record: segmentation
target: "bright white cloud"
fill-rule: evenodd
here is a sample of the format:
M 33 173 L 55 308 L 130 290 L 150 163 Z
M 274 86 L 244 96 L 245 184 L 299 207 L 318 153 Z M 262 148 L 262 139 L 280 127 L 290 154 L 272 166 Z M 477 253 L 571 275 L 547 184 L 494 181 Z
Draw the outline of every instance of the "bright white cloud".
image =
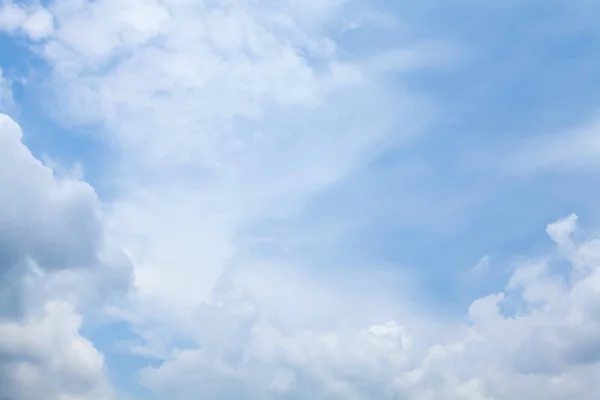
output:
M 51 169 L 36 159 L 22 142 L 22 132 L 17 123 L 5 114 L 0 115 L 0 216 L 0 397 L 20 400 L 45 398 L 58 400 L 75 399 L 108 399 L 110 394 L 104 373 L 103 358 L 89 341 L 80 336 L 81 316 L 75 312 L 75 307 L 91 312 L 91 306 L 102 306 L 111 296 L 125 294 L 129 287 L 128 263 L 109 255 L 102 243 L 102 226 L 100 220 L 100 204 L 92 187 L 83 181 L 70 178 L 58 178 Z
M 34 158 L 27 148 L 21 141 L 22 133 L 19 126 L 7 115 L 0 113 L 0 162 L 2 166 L 0 173 L 0 181 L 3 188 L 3 195 L 0 199 L 0 222 L 5 229 L 2 237 L 3 259 L 10 261 L 9 265 L 21 261 L 25 257 L 30 257 L 44 268 L 65 268 L 94 263 L 96 256 L 96 245 L 100 238 L 99 203 L 93 188 L 84 182 L 71 179 L 56 179 L 53 175 L 53 171 Z
M 24 400 L 34 400 L 42 398 L 50 400 L 107 400 L 113 397 L 106 378 L 103 357 L 88 340 L 80 336 L 81 317 L 75 313 L 71 305 L 59 302 L 48 302 L 42 311 L 17 322 L 0 321 L 0 398 Z
M 21 141 L 22 133 L 18 124 L 5 114 L 0 114 L 0 184 L 4 190 L 0 200 L 0 257 L 1 263 L 0 274 L 19 277 L 33 269 L 41 274 L 60 275 L 62 280 L 71 273 L 82 279 L 89 274 L 110 282 L 97 287 L 107 289 L 103 296 L 115 290 L 128 290 L 128 264 L 108 249 L 103 243 L 104 229 L 102 224 L 100 203 L 93 188 L 86 182 L 68 177 L 60 178 L 55 175 L 54 171 L 35 158 Z M 86 288 L 88 294 L 95 293 Z M 46 284 L 52 283 L 51 278 Z
M 336 330 L 312 328 L 289 331 L 286 327 L 295 315 L 270 315 L 270 305 L 257 309 L 247 302 L 231 302 L 199 315 L 198 329 L 206 333 L 198 340 L 199 348 L 180 352 L 160 367 L 145 370 L 142 382 L 162 396 L 173 394 L 182 400 L 196 396 L 233 397 L 248 392 L 255 398 L 344 398 L 357 399 L 380 398 L 493 400 L 538 398 L 559 399 L 594 399 L 598 389 L 595 374 L 599 373 L 600 349 L 600 321 L 597 309 L 600 299 L 600 239 L 574 243 L 568 232 L 558 238 L 554 232 L 564 231 L 565 224 L 574 221 L 572 217 L 547 226 L 558 247 L 556 255 L 546 260 L 530 262 L 517 267 L 504 292 L 476 300 L 469 309 L 470 322 L 466 324 L 435 322 L 440 333 L 432 337 L 393 321 L 354 330 L 351 325 L 337 326 Z M 566 248 L 571 269 L 564 274 L 552 272 L 551 267 Z
M 362 6 L 352 11 L 349 1 L 301 2 L 201 2 L 184 0 L 175 2 L 102 0 L 91 2 L 54 1 L 48 6 L 59 26 L 40 52 L 53 69 L 53 87 L 60 118 L 67 123 L 100 123 L 120 157 L 116 165 L 120 197 L 108 207 L 113 242 L 124 248 L 136 263 L 136 285 L 142 295 L 189 309 L 207 299 L 224 270 L 242 262 L 234 260 L 241 252 L 238 241 L 246 228 L 267 219 L 291 216 L 314 194 L 331 185 L 388 144 L 411 137 L 429 114 L 429 106 L 409 93 L 389 91 L 378 74 L 391 68 L 369 69 L 370 63 L 345 56 L 332 37 L 341 30 L 339 17 L 348 22 L 361 19 Z M 418 68 L 422 56 L 432 66 L 431 45 L 423 55 L 416 46 L 404 52 L 412 60 L 407 69 Z M 390 130 L 397 120 L 403 120 L 400 129 Z
M 0 31 L 4 31 L 13 34 L 17 33 L 25 35 L 32 40 L 37 41 L 45 38 L 52 33 L 53 27 L 53 21 L 52 14 L 49 12 L 37 2 L 24 3 L 11 0 L 2 0 L 0 3 Z

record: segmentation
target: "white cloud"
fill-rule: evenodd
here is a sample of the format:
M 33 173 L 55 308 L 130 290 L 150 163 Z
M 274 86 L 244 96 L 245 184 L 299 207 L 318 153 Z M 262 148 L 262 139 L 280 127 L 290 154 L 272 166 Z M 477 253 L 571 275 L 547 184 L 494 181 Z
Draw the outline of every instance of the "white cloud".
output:
M 478 261 L 471 269 L 472 272 L 478 274 L 485 273 L 490 267 L 491 262 L 491 258 L 489 255 L 485 255 L 479 260 Z
M 21 141 L 22 133 L 19 126 L 7 115 L 0 113 L 0 182 L 4 189 L 0 202 L 0 221 L 5 230 L 0 237 L 3 249 L 2 258 L 13 263 L 21 260 L 25 257 L 31 257 L 44 268 L 63 268 L 94 263 L 96 256 L 96 245 L 100 238 L 99 203 L 93 188 L 84 182 L 70 179 L 56 180 L 51 170 L 35 159 Z
M 128 264 L 110 252 L 103 242 L 104 230 L 101 220 L 100 203 L 93 188 L 85 182 L 70 178 L 57 178 L 52 170 L 35 158 L 21 141 L 22 132 L 19 126 L 7 115 L 0 113 L 0 181 L 3 191 L 0 201 L 0 261 L 0 273 L 4 276 L 19 277 L 33 269 L 42 274 L 49 274 L 48 278 L 57 274 L 77 274 L 82 278 L 89 273 L 107 279 L 121 290 L 126 289 L 128 284 Z M 111 287 L 105 295 L 111 292 Z
M 534 261 L 518 266 L 505 291 L 474 301 L 469 310 L 469 323 L 465 325 L 438 320 L 427 327 L 429 333 L 425 335 L 411 319 L 402 324 L 393 321 L 360 329 L 351 324 L 337 325 L 334 329 L 318 328 L 288 329 L 295 316 L 269 313 L 275 306 L 258 307 L 246 300 L 228 301 L 209 312 L 198 314 L 198 348 L 177 353 L 160 367 L 146 369 L 141 381 L 161 396 L 171 395 L 181 400 L 200 396 L 233 397 L 245 392 L 254 398 L 343 398 L 357 399 L 380 398 L 498 400 L 539 398 L 558 399 L 594 399 L 599 388 L 595 376 L 600 370 L 600 315 L 597 310 L 600 303 L 600 239 L 595 239 L 574 244 L 566 259 L 573 266 L 566 276 L 551 272 L 553 258 L 562 256 L 564 240 L 557 241 L 558 253 L 544 261 Z M 548 226 L 549 233 L 564 229 L 565 219 Z M 516 312 L 507 312 L 504 307 L 517 304 Z
M 385 146 L 412 136 L 430 113 L 430 105 L 409 93 L 388 90 L 377 69 L 366 69 L 364 60 L 353 60 L 351 54 L 340 49 L 333 38 L 346 22 L 361 20 L 362 5 L 353 11 L 354 2 L 334 0 L 319 2 L 231 1 L 227 2 L 108 0 L 90 2 L 57 0 L 47 5 L 58 25 L 40 53 L 53 69 L 54 110 L 64 123 L 100 123 L 119 157 L 114 166 L 119 196 L 108 206 L 112 243 L 125 249 L 136 263 L 136 285 L 143 296 L 189 310 L 208 298 L 224 270 L 240 264 L 240 239 L 246 229 L 268 219 L 292 217 L 316 193 L 333 184 Z M 409 69 L 432 63 L 430 49 L 424 53 L 411 47 L 404 52 L 412 59 Z M 391 130 L 398 120 L 403 126 Z
M 312 195 L 331 185 L 384 146 L 407 137 L 429 114 L 430 108 L 409 93 L 388 91 L 380 74 L 448 63 L 434 51 L 413 46 L 358 60 L 345 56 L 329 31 L 346 25 L 335 21 L 334 13 L 344 14 L 346 2 L 230 2 L 218 4 L 180 0 L 172 3 L 100 0 L 93 3 L 58 1 L 49 6 L 59 27 L 45 45 L 42 54 L 52 67 L 55 95 L 61 99 L 60 118 L 69 123 L 100 123 L 121 157 L 117 168 L 121 175 L 118 199 L 108 206 L 111 245 L 123 246 L 136 265 L 136 285 L 141 296 L 122 310 L 151 342 L 135 351 L 156 354 L 166 359 L 161 367 L 144 369 L 141 382 L 162 397 L 186 399 L 223 397 L 357 399 L 403 396 L 412 400 L 440 399 L 495 400 L 537 398 L 593 398 L 595 363 L 582 358 L 580 348 L 594 347 L 595 322 L 580 323 L 597 298 L 590 245 L 578 244 L 565 253 L 578 268 L 571 281 L 551 274 L 543 261 L 518 268 L 504 292 L 475 301 L 469 310 L 470 324 L 462 325 L 428 313 L 422 314 L 391 298 L 388 290 L 364 283 L 362 277 L 317 278 L 305 265 L 276 261 L 244 245 L 245 231 L 267 220 L 291 218 Z M 564 227 L 553 225 L 547 229 L 562 249 L 569 239 Z M 174 337 L 194 344 L 191 349 L 176 351 Z M 518 304 L 517 315 L 505 317 L 503 308 Z M 401 135 L 389 135 L 398 120 Z M 344 289 L 336 288 L 335 279 L 344 279 Z
M 47 4 L 57 26 L 38 49 L 53 71 L 50 86 L 58 100 L 48 105 L 65 124 L 100 123 L 119 158 L 116 163 L 118 198 L 105 207 L 110 233 L 108 247 L 122 247 L 134 262 L 139 298 L 124 306 L 145 336 L 154 340 L 151 349 L 137 349 L 168 356 L 174 351 L 161 345 L 162 337 L 179 336 L 197 328 L 197 319 L 188 322 L 196 309 L 212 298 L 212 293 L 231 270 L 237 272 L 236 286 L 253 286 L 263 298 L 281 299 L 280 293 L 261 290 L 265 287 L 251 277 L 240 240 L 246 228 L 266 219 L 292 216 L 316 193 L 338 180 L 388 143 L 409 138 L 428 113 L 428 106 L 406 93 L 393 93 L 361 63 L 343 59 L 328 30 L 343 29 L 337 18 L 345 13 L 346 1 L 304 2 L 233 1 L 222 3 L 187 1 L 57 1 Z M 66 298 L 80 302 L 80 293 L 72 287 L 90 287 L 94 276 L 82 281 L 81 275 L 69 270 L 54 274 L 41 285 L 50 293 L 76 292 Z M 283 369 L 271 385 L 281 391 L 291 384 L 291 374 Z M 395 119 L 406 119 L 401 130 L 389 135 Z M 308 314 L 307 306 L 300 300 L 291 306 Z M 265 272 L 272 275 L 277 265 L 265 263 Z M 321 295 L 325 301 L 333 297 L 324 287 Z M 311 284 L 305 277 L 304 290 Z M 298 287 L 299 296 L 306 294 Z
M 110 394 L 104 373 L 103 359 L 92 344 L 78 334 L 82 319 L 74 309 L 91 312 L 114 298 L 127 294 L 130 282 L 128 262 L 114 255 L 104 246 L 100 204 L 93 188 L 85 182 L 72 178 L 55 176 L 54 171 L 37 160 L 22 142 L 22 132 L 17 123 L 5 114 L 0 115 L 0 252 L 0 397 L 20 400 L 45 398 L 58 400 L 75 399 L 108 399 Z
M 475 400 L 595 398 L 598 367 L 598 241 L 574 243 L 575 216 L 551 225 L 546 230 L 573 267 L 567 279 L 550 271 L 550 260 L 533 261 L 518 268 L 503 291 L 475 301 L 468 310 L 469 323 L 461 324 L 418 309 L 380 283 L 387 279 L 372 279 L 373 269 L 362 274 L 336 273 L 319 275 L 298 260 L 276 260 L 247 244 L 249 232 L 266 221 L 293 219 L 308 200 L 349 173 L 383 147 L 411 136 L 431 113 L 430 105 L 397 87 L 390 91 L 381 75 L 446 64 L 453 54 L 439 54 L 436 48 L 409 46 L 356 60 L 334 40 L 337 34 L 360 20 L 346 6 L 352 2 L 338 0 L 306 2 L 232 1 L 227 2 L 126 0 L 56 0 L 47 6 L 57 24 L 39 51 L 51 67 L 56 116 L 66 123 L 100 124 L 116 155 L 117 199 L 104 207 L 109 234 L 107 247 L 123 248 L 134 262 L 138 297 L 118 309 L 150 343 L 136 348 L 137 353 L 154 354 L 166 360 L 160 367 L 144 369 L 141 382 L 163 398 L 285 398 L 360 399 L 402 396 L 411 400 L 456 399 Z M 101 208 L 91 187 L 75 179 L 58 180 L 20 144 L 18 127 L 6 118 L 0 156 L 12 166 L 1 169 L 15 197 L 1 197 L 11 229 L 11 237 L 24 240 L 6 244 L 7 253 L 23 264 L 31 259 L 47 270 L 82 264 L 114 265 L 98 255 L 103 229 L 98 214 Z M 112 274 L 54 272 L 38 287 L 76 302 L 82 299 L 77 287 L 99 287 L 96 281 L 127 283 L 117 266 Z M 567 153 L 570 161 L 593 141 L 587 133 Z M 82 345 L 93 360 L 95 382 L 102 382 L 99 357 L 89 345 Z M 30 186 L 15 178 L 13 164 L 31 173 Z M 535 166 L 551 162 L 556 146 L 531 163 Z M 66 333 L 73 343 L 82 343 L 73 324 Z M 173 343 L 182 338 L 193 346 L 180 352 Z M 74 211 L 77 218 L 60 218 Z
M 32 40 L 37 41 L 44 39 L 52 33 L 53 29 L 53 19 L 51 14 L 37 2 L 33 2 L 28 4 L 20 2 L 16 3 L 11 0 L 3 0 L 0 3 L 0 31 L 5 31 L 12 34 L 23 34 Z
M 399 73 L 421 69 L 438 68 L 442 67 L 446 68 L 461 64 L 464 57 L 464 49 L 459 48 L 456 44 L 449 42 L 426 40 L 415 44 L 411 48 L 405 49 L 395 49 L 384 52 L 365 61 L 365 68 L 371 72 L 384 73 L 388 72 Z
M 0 321 L 0 398 L 24 400 L 34 400 L 42 398 L 50 400 L 107 400 L 113 397 L 105 375 L 103 357 L 88 340 L 80 336 L 81 317 L 75 313 L 71 305 L 59 302 L 48 302 L 42 311 L 29 316 L 22 321 L 16 322 Z

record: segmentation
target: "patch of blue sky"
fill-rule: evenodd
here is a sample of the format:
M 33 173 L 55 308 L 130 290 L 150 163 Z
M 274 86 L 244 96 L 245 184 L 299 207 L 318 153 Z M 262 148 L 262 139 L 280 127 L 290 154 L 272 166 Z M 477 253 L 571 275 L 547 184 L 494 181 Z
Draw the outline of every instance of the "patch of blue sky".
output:
M 11 111 L 12 117 L 17 120 L 23 131 L 23 140 L 36 158 L 49 161 L 67 170 L 74 168 L 78 164 L 82 166 L 86 181 L 93 185 L 101 198 L 109 198 L 112 190 L 105 171 L 111 167 L 108 146 L 97 133 L 98 127 L 67 126 L 59 122 L 48 100 L 44 85 L 40 85 L 48 71 L 48 67 L 30 49 L 31 44 L 24 39 L 0 33 L 0 64 L 5 76 L 12 81 L 12 88 L 16 106 Z
M 160 365 L 161 361 L 157 359 L 134 354 L 130 350 L 132 344 L 141 343 L 143 342 L 138 335 L 134 332 L 129 324 L 125 322 L 116 322 L 109 324 L 92 324 L 84 325 L 81 331 L 82 335 L 88 338 L 105 357 L 110 380 L 120 392 L 135 398 L 154 399 L 153 394 L 142 386 L 138 384 L 138 375 L 140 370 L 145 367 Z
M 292 236 L 281 240 L 292 259 L 310 258 L 317 269 L 321 263 L 346 265 L 350 268 L 365 268 L 371 264 L 413 268 L 422 279 L 424 297 L 462 310 L 474 298 L 501 288 L 511 268 L 490 271 L 486 280 L 466 288 L 464 277 L 482 256 L 491 254 L 495 265 L 510 265 L 504 255 L 535 254 L 553 247 L 543 228 L 547 223 L 575 211 L 592 224 L 600 220 L 592 204 L 600 193 L 597 174 L 579 170 L 522 175 L 512 173 L 506 164 L 510 154 L 521 150 L 531 138 L 557 134 L 587 124 L 593 117 L 600 99 L 600 29 L 583 21 L 587 15 L 580 7 L 569 8 L 562 2 L 509 3 L 495 6 L 470 2 L 441 6 L 436 2 L 436 9 L 415 6 L 397 11 L 404 17 L 412 12 L 417 26 L 424 27 L 423 37 L 444 39 L 461 44 L 466 50 L 462 65 L 439 72 L 419 71 L 390 82 L 426 93 L 439 107 L 441 113 L 422 138 L 409 146 L 390 150 L 318 197 L 294 221 L 274 222 L 282 232 L 316 232 L 351 223 L 353 229 L 339 229 L 346 234 L 333 240 L 307 243 Z M 355 31 L 347 31 L 341 39 L 343 46 L 361 51 L 361 43 L 354 42 Z M 395 38 L 386 38 L 382 46 L 393 45 Z

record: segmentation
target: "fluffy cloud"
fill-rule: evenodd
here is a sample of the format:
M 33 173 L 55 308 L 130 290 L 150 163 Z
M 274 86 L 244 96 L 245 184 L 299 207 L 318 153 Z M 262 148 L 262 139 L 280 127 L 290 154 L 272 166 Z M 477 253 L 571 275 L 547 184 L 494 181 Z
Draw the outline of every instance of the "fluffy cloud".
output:
M 67 177 L 61 178 L 35 158 L 21 141 L 22 132 L 18 124 L 5 114 L 0 114 L 0 214 L 0 381 L 0 398 L 21 399 L 34 399 L 42 397 L 52 399 L 107 398 L 108 394 L 104 375 L 103 358 L 90 343 L 78 334 L 82 319 L 73 308 L 88 309 L 92 305 L 99 305 L 114 294 L 119 295 L 127 291 L 129 286 L 128 263 L 111 263 L 116 258 L 103 250 L 100 216 L 100 204 L 92 187 L 83 181 Z
M 81 317 L 74 313 L 73 307 L 67 303 L 57 302 L 48 302 L 42 311 L 19 322 L 0 321 L 0 399 L 32 400 L 42 398 L 56 400 L 81 400 L 85 399 L 104 400 L 112 398 L 111 390 L 105 376 L 103 357 L 88 340 L 80 336 Z
M 8 115 L 0 114 L 0 181 L 4 192 L 0 200 L 0 224 L 2 228 L 0 236 L 0 273 L 4 280 L 20 281 L 31 269 L 40 267 L 47 271 L 93 264 L 96 258 L 95 247 L 100 234 L 98 218 L 98 201 L 92 188 L 85 183 L 70 179 L 56 180 L 51 170 L 35 159 L 21 141 L 22 134 L 19 126 Z M 9 298 L 19 297 L 20 285 L 3 285 L 3 291 L 10 290 Z
M 37 2 L 29 2 L 25 4 L 21 2 L 16 3 L 11 0 L 3 0 L 0 3 L 0 30 L 13 34 L 18 33 L 26 35 L 30 40 L 41 40 L 50 34 L 53 29 L 53 21 L 52 14 Z
M 596 241 L 574 242 L 575 216 L 547 227 L 568 270 L 554 256 L 519 266 L 503 291 L 473 302 L 463 323 L 413 306 L 411 292 L 373 266 L 358 274 L 322 261 L 312 264 L 288 249 L 309 240 L 325 246 L 336 240 L 337 230 L 319 226 L 318 232 L 287 232 L 307 204 L 377 154 L 414 136 L 434 113 L 436 106 L 419 94 L 401 88 L 406 74 L 459 62 L 449 42 L 423 41 L 388 17 L 378 37 L 391 48 L 352 48 L 344 35 L 368 28 L 382 16 L 361 2 L 346 0 L 308 1 L 257 1 L 53 0 L 44 8 L 3 2 L 1 29 L 40 41 L 33 49 L 49 66 L 45 94 L 56 100 L 47 106 L 53 116 L 68 126 L 93 125 L 112 147 L 107 166 L 115 196 L 101 206 L 91 186 L 77 179 L 59 177 L 32 157 L 20 141 L 20 130 L 4 116 L 0 151 L 0 184 L 10 189 L 0 197 L 2 277 L 21 293 L 9 319 L 0 326 L 6 334 L 0 345 L 11 363 L 0 364 L 11 396 L 36 397 L 39 389 L 56 398 L 109 396 L 101 357 L 79 333 L 79 313 L 128 288 L 127 260 L 104 250 L 121 247 L 135 265 L 136 296 L 111 303 L 112 309 L 148 342 L 132 350 L 164 360 L 161 366 L 143 369 L 140 382 L 160 398 L 355 399 L 379 398 L 491 400 L 592 398 L 597 391 L 597 280 L 598 246 Z M 46 330 L 62 344 L 56 348 L 29 333 L 35 330 Z M 15 289 L 4 288 L 7 298 L 15 298 Z M 20 365 L 21 358 L 37 362 Z M 393 74 L 394 88 L 387 87 Z
M 549 257 L 518 265 L 504 291 L 474 301 L 468 309 L 468 324 L 436 321 L 426 329 L 437 328 L 440 333 L 434 336 L 393 321 L 353 330 L 351 325 L 329 329 L 308 328 L 293 330 L 286 328 L 294 319 L 294 315 L 274 317 L 269 311 L 273 306 L 257 307 L 255 303 L 242 299 L 222 299 L 220 304 L 198 313 L 198 331 L 206 332 L 198 338 L 198 348 L 181 351 L 157 368 L 146 369 L 141 381 L 161 396 L 174 395 L 180 399 L 191 399 L 200 396 L 227 398 L 249 393 L 255 398 L 283 398 L 356 399 L 379 398 L 495 400 L 537 398 L 560 399 L 594 399 L 599 388 L 594 377 L 600 370 L 600 315 L 598 309 L 600 298 L 600 238 L 575 243 L 572 238 L 576 217 L 571 216 L 548 226 L 547 231 L 557 246 L 557 253 Z M 565 261 L 569 263 L 568 269 L 557 269 Z
M 0 273 L 5 279 L 18 280 L 31 273 L 47 275 L 49 279 L 44 281 L 48 286 L 58 274 L 63 279 L 74 273 L 79 274 L 81 279 L 88 274 L 93 274 L 113 281 L 108 285 L 127 291 L 128 281 L 127 260 L 121 259 L 106 250 L 103 244 L 103 227 L 100 220 L 100 204 L 93 188 L 83 181 L 69 177 L 61 178 L 35 158 L 21 141 L 22 133 L 19 126 L 7 115 L 0 114 L 0 185 L 4 188 L 0 201 Z M 12 289 L 2 288 L 11 292 L 22 290 L 21 285 L 12 285 Z M 110 294 L 112 288 L 101 296 Z M 13 293 L 13 298 L 19 294 Z
M 411 138 L 430 113 L 430 107 L 418 97 L 400 90 L 390 91 L 382 77 L 395 69 L 396 59 L 386 68 L 386 58 L 377 57 L 377 69 L 368 61 L 378 54 L 354 55 L 341 48 L 333 38 L 353 26 L 368 25 L 367 6 L 350 1 L 300 2 L 237 1 L 225 2 L 109 0 L 75 2 L 58 0 L 47 4 L 56 21 L 56 28 L 39 49 L 39 55 L 51 66 L 51 95 L 60 100 L 51 104 L 57 118 L 68 124 L 99 124 L 119 157 L 111 164 L 119 194 L 114 202 L 108 205 L 112 242 L 125 249 L 136 265 L 136 284 L 142 295 L 189 309 L 208 298 L 223 271 L 246 263 L 232 260 L 239 257 L 241 236 L 263 221 L 294 216 L 316 193 L 333 184 L 387 146 Z M 405 73 L 424 64 L 434 69 L 431 44 L 422 55 L 421 47 L 410 45 L 404 53 L 410 63 L 399 68 Z M 403 120 L 401 129 L 393 129 L 397 120 Z
M 57 180 L 52 170 L 33 157 L 21 140 L 22 133 L 18 125 L 3 113 L 0 117 L 0 157 L 2 164 L 1 175 L 3 191 L 0 219 L 3 227 L 2 244 L 3 273 L 9 267 L 21 261 L 27 256 L 46 268 L 65 268 L 94 263 L 96 256 L 96 244 L 100 238 L 99 203 L 93 188 L 84 182 L 69 178 Z
M 216 174 L 220 181 L 240 183 L 249 177 L 254 182 L 258 170 L 266 172 L 265 163 L 273 164 L 288 155 L 287 167 L 299 168 L 305 152 L 313 152 L 311 171 L 284 171 L 299 177 L 321 167 L 320 175 L 328 177 L 341 154 L 351 161 L 359 151 L 381 140 L 381 127 L 372 127 L 369 136 L 344 127 L 333 130 L 328 125 L 346 118 L 373 122 L 386 119 L 383 111 L 393 108 L 400 114 L 418 109 L 416 99 L 395 98 L 380 85 L 375 87 L 355 57 L 342 57 L 341 51 L 328 34 L 340 14 L 344 18 L 347 1 L 325 1 L 319 7 L 291 2 L 280 3 L 235 1 L 220 3 L 188 1 L 168 2 L 128 0 L 122 1 L 103 0 L 92 2 L 54 1 L 50 6 L 59 27 L 44 45 L 42 55 L 53 67 L 56 93 L 63 100 L 60 112 L 68 122 L 101 122 L 115 142 L 127 152 L 127 162 L 139 168 L 142 162 L 145 173 L 189 169 L 210 179 Z M 419 64 L 420 51 L 411 49 L 405 54 Z M 333 142 L 341 148 L 334 153 L 328 150 Z M 423 57 L 430 58 L 431 47 Z M 368 90 L 370 102 L 363 99 Z M 91 34 L 80 35 L 82 28 Z

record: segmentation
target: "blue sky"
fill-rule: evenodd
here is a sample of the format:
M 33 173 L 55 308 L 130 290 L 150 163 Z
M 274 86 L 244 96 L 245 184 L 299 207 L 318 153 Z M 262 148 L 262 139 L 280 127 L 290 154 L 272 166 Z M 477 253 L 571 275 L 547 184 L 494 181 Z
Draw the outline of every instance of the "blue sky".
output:
M 0 0 L 0 146 L 0 185 L 0 278 L 0 296 L 12 296 L 20 311 L 0 321 L 0 379 L 0 398 L 103 399 L 230 399 L 350 399 L 380 398 L 489 400 L 594 398 L 600 358 L 581 355 L 597 354 L 600 247 L 596 239 L 600 222 L 598 171 L 600 167 L 600 30 L 596 22 L 600 6 L 593 1 L 440 1 L 402 2 L 349 0 L 271 1 L 50 0 L 45 2 Z

